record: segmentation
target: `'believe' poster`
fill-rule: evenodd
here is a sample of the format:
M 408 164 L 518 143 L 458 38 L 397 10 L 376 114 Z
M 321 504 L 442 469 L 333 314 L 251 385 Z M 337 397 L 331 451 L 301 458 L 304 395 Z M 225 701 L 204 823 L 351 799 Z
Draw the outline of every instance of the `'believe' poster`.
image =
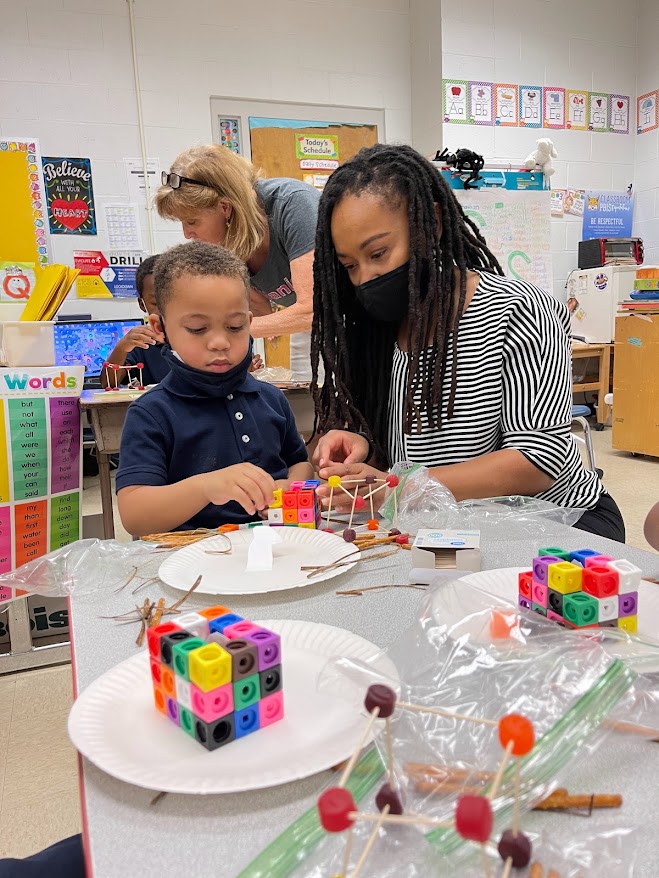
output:
M 43 157 L 42 162 L 49 223 L 51 234 L 97 235 L 97 233 L 90 158 L 61 158 Z

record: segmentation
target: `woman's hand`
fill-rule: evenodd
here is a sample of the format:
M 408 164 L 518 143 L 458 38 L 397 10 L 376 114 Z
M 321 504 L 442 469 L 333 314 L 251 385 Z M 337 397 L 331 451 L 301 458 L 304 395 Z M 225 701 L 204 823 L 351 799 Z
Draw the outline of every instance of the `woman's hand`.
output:
M 367 459 L 369 451 L 369 444 L 366 438 L 355 433 L 341 430 L 332 430 L 320 438 L 313 455 L 312 460 L 321 479 L 326 480 L 331 475 L 342 475 L 343 473 L 331 467 L 336 464 L 347 466 L 354 464 L 361 464 Z
M 345 490 L 350 492 L 353 498 L 356 488 L 362 497 L 381 485 L 372 483 L 366 484 L 365 480 L 368 475 L 379 480 L 385 479 L 389 473 L 380 471 L 364 463 L 347 464 L 343 463 L 334 463 L 329 465 L 322 471 L 328 473 L 327 479 L 334 474 L 340 476 L 345 485 Z M 352 499 L 340 488 L 334 488 L 332 499 L 332 510 L 338 513 L 350 513 L 352 509 Z M 322 485 L 317 490 L 317 494 L 325 508 L 329 508 L 330 486 Z M 383 492 L 379 492 L 373 496 L 373 506 L 376 511 L 384 500 Z M 370 512 L 370 499 L 367 503 L 366 510 Z

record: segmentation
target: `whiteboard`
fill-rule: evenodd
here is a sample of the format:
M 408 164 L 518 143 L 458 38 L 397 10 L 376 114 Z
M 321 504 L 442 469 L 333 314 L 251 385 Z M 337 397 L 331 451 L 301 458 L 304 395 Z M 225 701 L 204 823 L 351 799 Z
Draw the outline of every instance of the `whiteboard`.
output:
M 551 253 L 550 208 L 550 190 L 538 191 L 482 190 L 453 190 L 465 212 L 477 225 L 489 248 L 497 258 L 505 274 L 510 277 L 527 281 L 552 294 L 553 290 L 553 279 Z

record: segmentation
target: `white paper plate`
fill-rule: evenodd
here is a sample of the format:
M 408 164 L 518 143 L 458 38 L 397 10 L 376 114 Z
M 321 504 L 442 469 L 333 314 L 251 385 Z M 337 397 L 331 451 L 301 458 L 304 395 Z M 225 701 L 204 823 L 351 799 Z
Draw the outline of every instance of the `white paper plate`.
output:
M 247 556 L 254 529 L 236 531 L 226 534 L 232 545 L 232 553 L 227 555 L 208 554 L 208 551 L 226 549 L 226 541 L 222 536 L 212 537 L 178 550 L 160 565 L 159 574 L 160 580 L 174 588 L 187 591 L 201 573 L 202 581 L 195 591 L 199 594 L 234 595 L 265 593 L 310 585 L 335 577 L 352 569 L 354 563 L 327 571 L 308 579 L 308 571 L 302 571 L 301 566 L 330 564 L 354 552 L 355 563 L 361 556 L 355 547 L 345 542 L 342 537 L 319 530 L 303 528 L 281 527 L 276 530 L 282 541 L 273 546 L 273 567 L 271 571 L 246 573 Z
M 474 586 L 495 596 L 517 605 L 518 591 L 518 574 L 530 569 L 530 565 L 527 567 L 503 568 L 483 571 L 466 575 L 460 578 L 460 582 Z M 659 585 L 641 581 L 638 603 L 638 636 L 656 643 L 659 630 Z
M 148 653 L 144 650 L 111 669 L 85 689 L 74 704 L 68 720 L 68 733 L 75 747 L 95 765 L 115 778 L 144 788 L 175 793 L 200 794 L 228 793 L 264 788 L 300 779 L 327 769 L 351 756 L 367 724 L 365 714 L 351 704 L 357 694 L 347 678 L 345 698 L 317 688 L 320 676 L 330 657 L 343 656 L 369 662 L 378 657 L 373 667 L 393 679 L 399 679 L 395 668 L 374 644 L 346 630 L 308 621 L 263 621 L 258 623 L 280 634 L 282 641 L 285 716 L 282 720 L 210 753 L 154 708 Z

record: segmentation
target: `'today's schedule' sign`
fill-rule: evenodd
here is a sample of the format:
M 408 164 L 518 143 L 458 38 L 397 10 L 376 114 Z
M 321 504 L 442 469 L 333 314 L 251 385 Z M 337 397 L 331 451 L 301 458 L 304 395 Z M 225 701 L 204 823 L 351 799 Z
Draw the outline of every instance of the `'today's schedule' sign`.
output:
M 51 367 L 47 368 L 0 368 L 0 574 L 10 572 L 23 564 L 79 539 L 81 531 L 81 493 L 82 479 L 81 422 L 78 401 L 83 384 L 84 367 Z M 0 601 L 15 596 L 0 585 Z

